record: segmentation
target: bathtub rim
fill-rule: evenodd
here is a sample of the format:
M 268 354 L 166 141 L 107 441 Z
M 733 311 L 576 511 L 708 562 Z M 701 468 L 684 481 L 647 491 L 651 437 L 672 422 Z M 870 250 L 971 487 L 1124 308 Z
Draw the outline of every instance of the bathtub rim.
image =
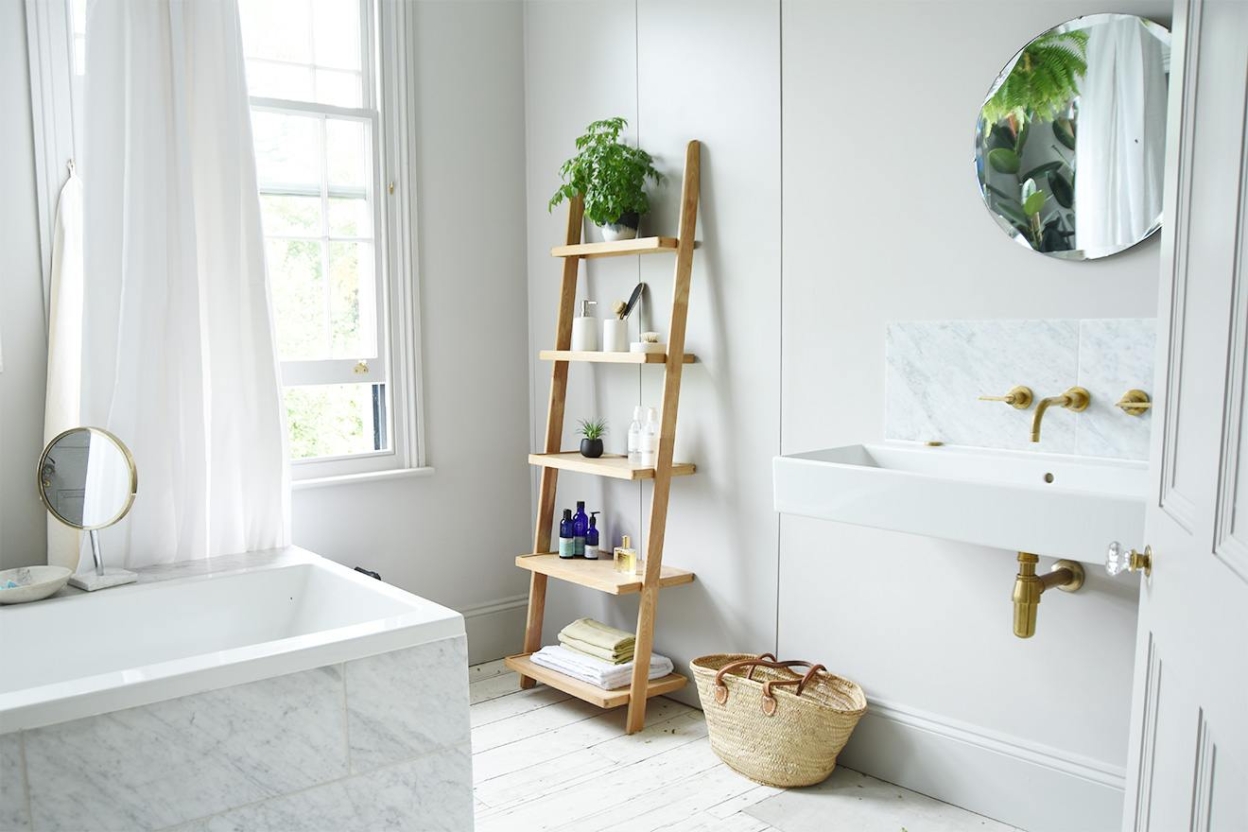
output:
M 0 735 L 85 718 L 327 666 L 466 635 L 463 615 L 451 609 L 367 576 L 297 546 L 255 554 L 270 560 L 188 575 L 164 577 L 106 590 L 114 597 L 215 580 L 243 574 L 305 566 L 322 569 L 379 594 L 406 603 L 419 602 L 421 608 L 375 620 L 275 640 L 0 693 Z M 43 606 L 80 600 L 81 596 L 69 595 L 33 602 Z

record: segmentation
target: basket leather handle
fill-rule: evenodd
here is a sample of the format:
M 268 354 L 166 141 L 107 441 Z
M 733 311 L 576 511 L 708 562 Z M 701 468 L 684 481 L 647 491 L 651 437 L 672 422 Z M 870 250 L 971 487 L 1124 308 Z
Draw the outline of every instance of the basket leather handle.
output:
M 760 666 L 792 672 L 795 678 L 788 680 L 771 680 L 764 683 L 762 706 L 763 713 L 770 717 L 776 713 L 777 703 L 772 691 L 774 685 L 796 685 L 795 695 L 800 696 L 807 684 L 821 671 L 826 671 L 825 666 L 801 660 L 777 662 L 773 654 L 765 653 L 756 658 L 739 660 L 726 665 L 719 670 L 715 678 L 715 700 L 721 705 L 727 703 L 728 689 L 722 677 L 734 670 L 746 667 L 750 668 L 745 678 L 751 681 L 754 669 Z M 792 667 L 804 667 L 809 668 L 805 674 L 799 677 Z

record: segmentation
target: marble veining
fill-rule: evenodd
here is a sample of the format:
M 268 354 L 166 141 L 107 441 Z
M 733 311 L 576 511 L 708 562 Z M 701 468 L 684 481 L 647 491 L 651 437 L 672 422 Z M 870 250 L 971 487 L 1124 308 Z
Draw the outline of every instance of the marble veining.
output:
M 340 778 L 347 773 L 342 673 L 339 667 L 326 667 L 40 728 L 24 732 L 33 821 L 39 830 L 117 829 L 124 830 L 161 828 L 244 804 Z
M 174 832 L 254 832 L 258 830 L 334 830 L 338 832 L 374 832 L 378 830 L 419 830 L 423 832 L 462 832 L 473 827 L 473 805 L 470 790 L 463 786 L 471 781 L 471 749 L 466 742 L 424 756 L 294 794 L 271 799 L 178 827 Z
M 414 647 L 347 662 L 345 668 L 351 763 L 352 773 L 358 773 L 443 748 L 456 746 L 469 741 L 467 658 L 466 638 L 461 636 Z
M 1113 405 L 1128 388 L 1140 388 L 1152 394 L 1155 333 L 1152 319 L 922 321 L 889 323 L 886 333 L 886 384 L 885 439 L 941 442 L 967 446 L 1132 459 L 1147 459 L 1152 416 L 1130 417 Z M 1037 398 L 1059 394 L 1076 383 L 1088 388 L 1094 401 L 1087 411 L 1078 414 L 1055 408 L 1045 416 L 1041 443 L 1030 443 L 1030 427 L 1035 408 L 1020 412 L 1000 402 L 978 402 L 979 395 L 1003 395 L 1016 384 L 1031 387 Z
M 0 735 L 0 830 L 7 832 L 18 832 L 31 829 L 24 766 L 22 761 L 21 738 L 19 733 Z

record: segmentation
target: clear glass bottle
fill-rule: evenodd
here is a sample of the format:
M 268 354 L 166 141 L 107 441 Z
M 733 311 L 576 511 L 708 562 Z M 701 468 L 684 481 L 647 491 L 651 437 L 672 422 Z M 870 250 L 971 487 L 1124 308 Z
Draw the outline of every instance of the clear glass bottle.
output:
M 641 449 L 643 429 L 643 409 L 640 405 L 635 407 L 632 421 L 628 430 L 628 460 L 630 465 L 641 467 Z
M 621 546 L 614 548 L 614 564 L 616 572 L 624 574 L 638 574 L 638 561 L 636 551 L 630 547 L 631 541 L 629 535 L 623 535 Z

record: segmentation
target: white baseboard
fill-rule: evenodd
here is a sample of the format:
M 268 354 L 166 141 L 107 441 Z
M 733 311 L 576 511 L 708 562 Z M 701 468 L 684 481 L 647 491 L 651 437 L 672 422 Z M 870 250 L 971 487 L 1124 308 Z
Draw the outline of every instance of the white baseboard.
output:
M 526 621 L 528 596 L 525 594 L 462 608 L 458 611 L 464 616 L 470 665 L 494 660 L 521 652 Z
M 1118 832 L 1121 828 L 1125 772 L 1121 767 L 897 704 L 871 699 L 869 712 L 860 722 L 839 761 L 848 767 L 1031 832 Z

